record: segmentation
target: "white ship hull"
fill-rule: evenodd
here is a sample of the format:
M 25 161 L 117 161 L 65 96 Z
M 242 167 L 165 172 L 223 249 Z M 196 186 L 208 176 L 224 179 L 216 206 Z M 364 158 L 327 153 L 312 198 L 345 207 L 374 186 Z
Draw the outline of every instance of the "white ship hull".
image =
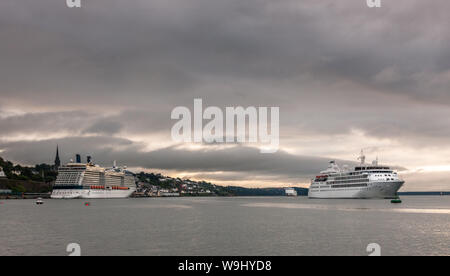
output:
M 135 190 L 133 187 L 128 190 L 111 190 L 103 189 L 105 190 L 82 189 L 66 189 L 54 190 L 52 193 L 51 198 L 56 199 L 74 199 L 78 198 L 87 199 L 102 199 L 123 198 L 127 198 L 131 196 Z
M 396 181 L 394 182 L 377 182 L 369 183 L 367 187 L 345 188 L 332 188 L 322 189 L 318 191 L 314 191 L 310 190 L 308 194 L 308 198 L 326 199 L 333 198 L 335 199 L 356 198 L 366 199 L 371 198 L 395 198 L 399 189 L 401 188 L 405 181 Z
M 109 169 L 102 168 L 89 162 L 85 164 L 79 163 L 70 163 L 58 169 L 58 176 L 53 187 L 51 198 L 58 199 L 73 199 L 77 198 L 90 199 L 95 199 L 99 198 L 103 199 L 114 198 L 126 198 L 132 195 L 136 191 L 135 178 L 134 174 L 121 168 L 114 167 Z

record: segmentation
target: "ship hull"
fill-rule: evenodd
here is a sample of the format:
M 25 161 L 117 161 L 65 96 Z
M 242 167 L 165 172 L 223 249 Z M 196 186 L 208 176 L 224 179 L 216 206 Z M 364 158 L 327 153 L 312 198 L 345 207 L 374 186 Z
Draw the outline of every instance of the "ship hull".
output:
M 131 188 L 127 190 L 109 190 L 105 189 L 101 190 L 97 189 L 84 189 L 80 190 L 70 189 L 61 189 L 53 191 L 51 198 L 56 199 L 74 199 L 78 198 L 87 199 L 102 199 L 123 198 L 127 198 L 131 196 L 135 190 L 134 188 Z
M 53 199 L 72 199 L 81 198 L 81 193 L 77 193 L 72 191 L 73 190 L 58 190 L 58 192 L 52 192 L 51 197 Z
M 309 198 L 326 199 L 332 198 L 337 199 L 353 199 L 390 198 L 396 198 L 398 190 L 404 185 L 404 181 L 394 181 L 389 182 L 377 182 L 369 183 L 368 187 L 358 188 L 348 188 L 326 189 L 318 191 L 309 191 L 308 196 Z

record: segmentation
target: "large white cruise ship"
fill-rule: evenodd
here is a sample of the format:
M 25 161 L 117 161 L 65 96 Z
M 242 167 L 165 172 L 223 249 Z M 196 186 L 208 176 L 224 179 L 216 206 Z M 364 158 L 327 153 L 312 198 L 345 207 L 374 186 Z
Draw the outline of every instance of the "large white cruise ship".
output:
M 136 190 L 135 179 L 134 175 L 122 168 L 118 168 L 114 164 L 113 168 L 107 169 L 103 168 L 88 161 L 88 163 L 69 163 L 66 165 L 59 168 L 58 172 L 58 176 L 54 186 L 51 198 L 60 199 L 87 198 L 91 199 L 96 198 L 127 198 Z
M 308 196 L 311 198 L 395 198 L 399 189 L 401 188 L 404 182 L 394 170 L 386 166 L 378 166 L 378 159 L 370 165 L 365 165 L 365 156 L 361 150 L 361 155 L 358 159 L 362 162 L 360 165 L 355 167 L 353 170 L 349 170 L 345 167 L 341 169 L 335 161 L 331 161 L 328 168 L 315 177 L 311 182 Z

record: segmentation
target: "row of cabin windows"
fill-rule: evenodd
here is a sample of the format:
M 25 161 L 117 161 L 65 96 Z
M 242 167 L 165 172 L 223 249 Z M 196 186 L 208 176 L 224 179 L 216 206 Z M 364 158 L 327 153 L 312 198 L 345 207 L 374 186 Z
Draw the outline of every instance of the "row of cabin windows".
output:
M 354 180 L 340 181 L 330 181 L 326 183 L 328 184 L 333 184 L 350 183 L 354 183 L 369 182 L 369 179 L 358 179 Z
M 358 187 L 366 187 L 369 185 L 365 184 L 350 184 L 346 185 L 332 185 L 332 188 L 343 188 Z

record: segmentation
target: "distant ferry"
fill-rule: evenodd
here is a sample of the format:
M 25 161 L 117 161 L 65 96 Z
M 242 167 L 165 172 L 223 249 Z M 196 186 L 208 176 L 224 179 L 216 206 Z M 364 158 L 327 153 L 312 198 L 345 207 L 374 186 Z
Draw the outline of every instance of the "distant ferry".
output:
M 103 168 L 88 161 L 88 163 L 70 163 L 59 168 L 58 172 L 58 176 L 54 186 L 51 198 L 58 199 L 65 199 L 84 198 L 88 199 L 101 198 L 126 198 L 136 191 L 135 178 L 132 173 L 122 168 L 114 167 L 109 169 Z
M 293 188 L 285 188 L 285 195 L 288 196 L 297 196 L 297 191 Z
M 331 161 L 328 168 L 315 177 L 311 182 L 308 196 L 311 198 L 395 198 L 399 189 L 406 183 L 398 176 L 397 172 L 386 166 L 378 166 L 378 160 L 374 161 L 372 165 L 366 165 L 363 150 L 358 160 L 362 163 L 352 170 L 344 169 L 339 168 L 335 161 Z

